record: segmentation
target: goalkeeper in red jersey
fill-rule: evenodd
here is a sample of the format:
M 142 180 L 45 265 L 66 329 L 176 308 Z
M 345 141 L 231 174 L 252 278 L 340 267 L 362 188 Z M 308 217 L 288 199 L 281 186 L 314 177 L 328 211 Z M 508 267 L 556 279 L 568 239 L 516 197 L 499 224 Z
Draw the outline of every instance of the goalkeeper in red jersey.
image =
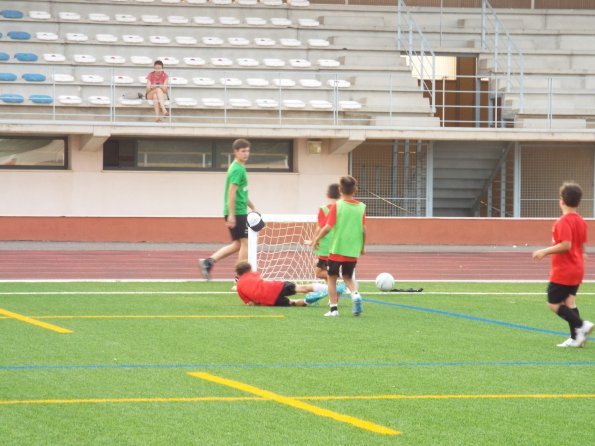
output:
M 271 281 L 262 279 L 259 272 L 252 271 L 251 263 L 242 261 L 236 265 L 236 274 L 238 278 L 237 285 L 237 293 L 244 303 L 248 305 L 277 306 L 305 306 L 313 304 L 328 295 L 328 289 L 327 285 L 316 283 L 300 285 L 287 281 Z M 289 297 L 298 294 L 306 294 L 305 299 L 289 299 Z

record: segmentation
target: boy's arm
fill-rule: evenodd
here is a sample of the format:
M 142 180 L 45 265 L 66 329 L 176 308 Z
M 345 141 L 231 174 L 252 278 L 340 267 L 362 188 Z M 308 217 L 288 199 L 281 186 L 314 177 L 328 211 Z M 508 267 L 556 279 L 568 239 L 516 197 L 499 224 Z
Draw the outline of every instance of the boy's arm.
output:
M 256 211 L 256 209 L 252 201 L 248 198 L 247 203 L 248 207 L 253 211 Z
M 566 252 L 571 249 L 572 245 L 573 244 L 569 241 L 566 240 L 550 247 L 539 250 L 533 252 L 532 256 L 534 260 L 540 260 L 548 255 L 555 254 L 560 254 Z
M 366 227 L 364 224 L 362 233 L 363 237 L 363 241 L 362 246 L 361 255 L 364 255 L 366 252 L 365 248 L 366 236 Z
M 313 247 L 313 249 L 317 249 L 320 239 L 322 238 L 329 233 L 332 228 L 330 225 L 326 224 L 323 228 L 320 229 L 313 239 L 311 243 Z
M 239 185 L 233 183 L 229 185 L 228 194 L 228 219 L 225 225 L 230 228 L 234 228 L 236 225 L 235 209 L 236 197 L 236 193 Z

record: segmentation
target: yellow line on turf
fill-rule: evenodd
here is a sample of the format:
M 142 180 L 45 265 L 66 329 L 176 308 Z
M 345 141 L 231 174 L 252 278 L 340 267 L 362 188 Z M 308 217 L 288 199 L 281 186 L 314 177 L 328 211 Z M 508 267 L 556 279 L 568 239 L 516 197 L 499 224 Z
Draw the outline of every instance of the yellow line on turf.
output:
M 232 319 L 275 318 L 284 318 L 284 315 L 49 315 L 44 316 L 33 316 L 37 319 L 144 319 L 159 318 L 163 319 L 174 318 L 209 319 Z
M 58 326 L 39 321 L 30 317 L 22 315 L 0 308 L 0 314 L 8 317 L 14 319 L 24 322 L 59 333 L 65 334 L 72 333 L 72 331 Z
M 291 397 L 287 397 L 262 389 L 237 381 L 224 378 L 208 373 L 199 372 L 197 373 L 189 373 L 190 376 L 209 381 L 259 396 L 267 400 L 274 401 L 278 403 L 306 411 L 311 413 L 338 421 L 350 424 L 359 428 L 381 434 L 388 435 L 400 435 L 398 431 L 379 425 L 360 419 L 325 409 L 303 402 Z
M 408 400 L 431 399 L 570 399 L 595 398 L 595 394 L 505 394 L 483 395 L 396 395 L 328 396 L 313 396 L 289 397 L 296 400 L 319 401 L 348 400 Z M 0 400 L 0 405 L 54 404 L 125 403 L 149 403 L 172 402 L 215 402 L 238 401 L 265 401 L 269 400 L 259 396 L 253 397 L 166 397 L 138 398 L 99 398 L 77 399 L 57 399 L 35 400 Z

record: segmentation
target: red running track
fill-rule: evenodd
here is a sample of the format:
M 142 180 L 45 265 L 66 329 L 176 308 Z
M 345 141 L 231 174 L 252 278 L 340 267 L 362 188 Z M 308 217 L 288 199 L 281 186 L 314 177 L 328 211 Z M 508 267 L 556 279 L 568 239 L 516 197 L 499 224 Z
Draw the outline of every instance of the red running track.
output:
M 0 280 L 52 279 L 201 279 L 197 259 L 209 255 L 204 251 L 103 251 L 83 250 L 79 251 L 65 250 L 48 251 L 30 250 L 0 250 Z M 362 257 L 358 263 L 357 274 L 358 279 L 374 279 L 379 272 L 390 272 L 399 280 L 539 280 L 547 281 L 550 264 L 549 258 L 539 262 L 532 261 L 530 252 L 481 252 L 473 253 L 451 252 L 372 252 Z M 213 279 L 232 279 L 234 259 L 228 258 L 217 264 L 213 272 Z M 595 280 L 595 260 L 588 258 L 586 280 Z

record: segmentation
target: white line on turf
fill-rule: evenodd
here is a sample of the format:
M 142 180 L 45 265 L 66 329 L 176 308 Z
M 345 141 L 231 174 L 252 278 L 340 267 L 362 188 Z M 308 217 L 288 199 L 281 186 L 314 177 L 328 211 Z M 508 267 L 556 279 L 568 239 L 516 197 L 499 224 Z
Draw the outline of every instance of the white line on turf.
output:
M 41 292 L 0 292 L 0 296 L 23 295 L 235 295 L 236 291 L 138 291 L 43 291 Z M 455 291 L 443 292 L 436 291 L 410 292 L 385 292 L 375 291 L 369 292 L 365 291 L 361 292 L 364 296 L 369 295 L 387 296 L 406 295 L 491 295 L 514 296 L 540 296 L 546 294 L 545 290 L 542 292 L 477 292 L 471 291 L 459 292 Z M 580 295 L 595 295 L 595 292 L 581 292 Z

